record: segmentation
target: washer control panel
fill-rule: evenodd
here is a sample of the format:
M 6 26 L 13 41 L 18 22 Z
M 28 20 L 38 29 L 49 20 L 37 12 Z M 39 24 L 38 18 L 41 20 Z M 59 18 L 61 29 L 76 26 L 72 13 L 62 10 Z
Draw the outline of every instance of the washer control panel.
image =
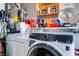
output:
M 73 42 L 73 35 L 65 35 L 53 34 L 43 34 L 37 33 L 33 33 L 30 35 L 30 39 L 31 38 L 38 40 L 49 41 L 54 42 L 52 41 L 56 41 L 61 43 L 65 43 L 70 44 Z

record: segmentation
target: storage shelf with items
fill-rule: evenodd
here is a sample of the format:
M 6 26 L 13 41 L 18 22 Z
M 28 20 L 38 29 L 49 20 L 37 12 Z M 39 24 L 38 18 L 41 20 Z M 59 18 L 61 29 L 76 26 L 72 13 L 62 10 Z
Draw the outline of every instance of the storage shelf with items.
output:
M 51 28 L 52 27 L 56 27 L 56 29 L 59 25 L 60 27 L 60 22 L 58 18 L 59 10 L 59 3 L 37 3 L 36 5 L 36 9 L 37 21 L 38 27 L 47 27 Z
M 50 15 L 54 16 L 52 15 L 58 15 L 59 11 L 59 3 L 37 3 L 36 6 L 36 10 L 37 16 L 52 16 Z
M 24 22 L 24 20 L 27 15 L 27 10 L 26 9 L 22 9 L 22 4 L 20 3 L 6 3 L 6 9 L 8 14 L 6 15 L 8 16 L 7 19 L 8 19 L 7 26 L 7 34 L 12 33 L 20 33 L 21 31 L 21 27 L 20 29 L 21 25 L 20 24 Z

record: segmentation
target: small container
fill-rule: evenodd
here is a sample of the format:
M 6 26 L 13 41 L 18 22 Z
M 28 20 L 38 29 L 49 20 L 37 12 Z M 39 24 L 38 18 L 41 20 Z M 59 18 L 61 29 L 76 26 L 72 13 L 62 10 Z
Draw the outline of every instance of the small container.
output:
M 42 14 L 42 9 L 40 9 L 40 14 Z
M 50 12 L 51 8 L 49 6 L 48 9 L 48 14 L 52 13 Z
M 24 22 L 20 22 L 20 26 L 21 32 L 22 34 L 26 32 L 26 27 Z
M 37 8 L 36 12 L 37 16 L 39 14 L 39 10 Z
M 18 20 L 18 16 L 14 16 L 13 19 L 14 17 L 14 21 L 16 24 Z
M 41 14 L 41 9 L 38 9 L 38 14 Z
M 10 29 L 14 29 L 14 19 L 13 18 L 9 18 L 9 27 Z
M 56 6 L 56 11 L 59 11 L 59 6 Z
M 46 14 L 46 10 L 44 8 L 43 13 L 44 14 Z
M 20 33 L 20 24 L 16 24 L 16 31 L 19 31 Z

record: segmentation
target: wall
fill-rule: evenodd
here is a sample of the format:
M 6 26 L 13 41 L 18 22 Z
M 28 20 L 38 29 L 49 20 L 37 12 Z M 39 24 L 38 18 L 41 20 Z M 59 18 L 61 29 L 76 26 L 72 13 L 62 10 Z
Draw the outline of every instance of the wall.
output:
M 27 19 L 32 18 L 36 18 L 36 4 L 34 3 L 23 3 L 22 6 L 22 8 L 27 10 L 27 15 L 28 13 L 27 18 Z
M 23 9 L 27 9 L 27 13 L 28 13 L 27 17 L 28 19 L 31 18 L 36 18 L 36 4 L 34 3 L 23 3 L 22 7 Z M 75 8 L 77 14 L 78 11 L 77 10 L 78 8 L 77 3 L 60 3 L 60 11 L 65 8 Z M 48 17 L 44 17 L 42 18 L 46 18 Z M 74 21 L 73 19 L 72 21 Z
M 74 10 L 76 14 L 77 15 L 78 13 L 78 8 L 77 3 L 64 3 L 60 4 L 60 11 L 64 9 L 65 8 L 74 8 Z M 75 19 L 70 21 L 71 22 L 75 22 L 76 21 L 77 22 L 78 21 L 78 17 L 76 16 L 76 18 Z M 66 22 L 66 21 L 65 20 L 65 22 Z
M 0 3 L 0 11 L 1 9 L 5 10 L 5 3 Z
M 78 8 L 78 13 L 77 11 L 78 15 L 78 23 L 79 21 L 79 3 L 77 4 Z
M 75 4 L 73 3 L 62 3 L 58 4 L 60 5 L 60 10 L 64 9 L 65 8 L 75 8 Z

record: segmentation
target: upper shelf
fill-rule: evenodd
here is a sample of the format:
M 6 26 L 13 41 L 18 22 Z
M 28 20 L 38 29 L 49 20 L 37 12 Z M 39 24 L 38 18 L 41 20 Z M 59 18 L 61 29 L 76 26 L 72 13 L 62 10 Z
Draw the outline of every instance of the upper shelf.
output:
M 36 6 L 36 15 L 39 16 L 55 16 L 56 15 L 57 16 L 59 12 L 59 3 L 37 3 Z
M 58 15 L 59 12 L 54 12 L 56 13 L 46 14 L 39 14 L 36 16 L 53 16 Z

